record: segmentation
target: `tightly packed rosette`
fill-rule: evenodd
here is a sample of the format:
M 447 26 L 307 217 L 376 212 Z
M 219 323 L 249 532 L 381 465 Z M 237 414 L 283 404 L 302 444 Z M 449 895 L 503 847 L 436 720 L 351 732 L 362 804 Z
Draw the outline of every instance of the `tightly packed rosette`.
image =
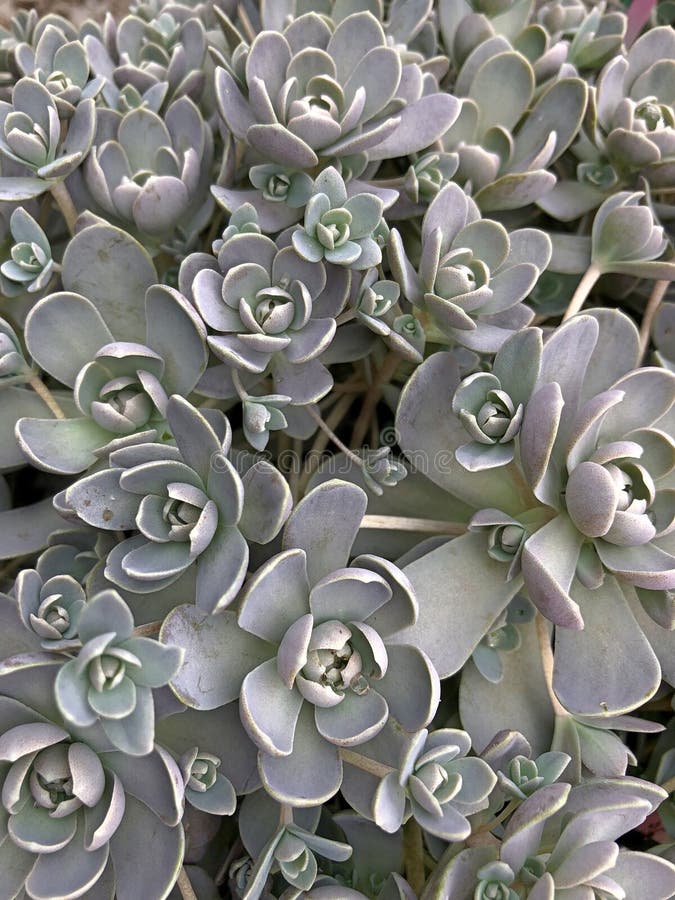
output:
M 17 207 L 10 216 L 10 229 L 13 242 L 10 252 L 10 258 L 3 262 L 0 268 L 0 290 L 5 297 L 16 297 L 24 292 L 36 293 L 45 289 L 54 275 L 55 267 L 49 240 L 41 227 L 23 207 Z
M 466 430 L 459 416 L 452 413 L 451 400 L 460 382 L 452 354 L 435 354 L 414 373 L 403 393 L 396 423 L 402 448 L 445 462 L 428 473 L 435 483 L 475 508 L 468 533 L 432 551 L 404 568 L 420 596 L 425 596 L 416 625 L 405 635 L 427 651 L 442 675 L 460 669 L 485 634 L 485 623 L 496 622 L 521 586 L 541 613 L 557 625 L 553 681 L 555 692 L 569 713 L 608 723 L 634 708 L 657 689 L 663 666 L 668 671 L 668 639 L 660 624 L 669 629 L 672 590 L 675 582 L 674 510 L 671 475 L 675 459 L 670 418 L 675 391 L 672 372 L 653 368 L 633 369 L 639 354 L 637 331 L 629 319 L 617 311 L 599 310 L 569 320 L 544 342 L 539 369 L 522 366 L 523 413 L 512 463 L 492 469 L 467 470 L 461 454 L 448 466 L 448 455 L 466 443 Z M 620 671 L 596 655 L 597 642 L 632 647 L 629 673 L 623 658 Z M 506 667 L 511 674 L 499 684 L 502 691 L 519 670 L 522 649 Z M 438 623 L 454 621 L 461 607 L 463 625 L 460 633 Z M 535 633 L 532 623 L 520 632 L 529 642 Z M 469 611 L 463 599 L 470 589 L 474 603 Z M 529 337 L 527 331 L 513 341 L 512 350 Z M 467 678 L 475 686 L 475 669 L 469 666 Z M 580 667 L 587 679 L 579 683 Z
M 672 872 L 668 863 L 655 855 L 621 849 L 616 842 L 621 835 L 644 819 L 661 801 L 659 788 L 637 778 L 621 779 L 591 779 L 570 789 L 570 784 L 553 784 L 541 788 L 525 801 L 509 820 L 500 847 L 469 848 L 459 853 L 447 866 L 440 881 L 444 895 L 457 900 L 515 900 L 520 896 L 511 885 L 526 884 L 529 898 L 592 896 L 599 891 L 611 897 L 639 897 L 648 884 L 651 897 L 666 900 L 672 893 Z
M 191 565 L 196 567 L 197 590 L 201 607 L 212 611 L 231 602 L 245 579 L 249 556 L 248 539 L 265 544 L 275 537 L 290 512 L 290 492 L 281 474 L 267 461 L 252 462 L 241 477 L 227 457 L 231 442 L 231 431 L 227 419 L 218 411 L 209 419 L 176 394 L 169 399 L 166 409 L 167 423 L 176 445 L 134 441 L 109 452 L 108 467 L 78 480 L 66 490 L 64 501 L 84 523 L 109 531 L 129 530 L 138 532 L 115 546 L 106 559 L 105 577 L 123 589 L 143 593 L 158 591 L 176 581 Z
M 179 669 L 183 658 L 183 649 L 165 646 L 150 638 L 133 635 L 133 615 L 118 593 L 110 590 L 100 592 L 88 601 L 77 620 L 77 634 L 81 645 L 75 656 L 60 667 L 55 684 L 55 698 L 64 719 L 76 727 L 88 727 L 98 721 L 110 742 L 125 753 L 134 756 L 143 756 L 153 751 L 155 716 L 152 689 L 166 685 Z
M 114 884 L 117 897 L 132 900 L 142 891 L 144 897 L 160 900 L 173 884 L 183 855 L 184 838 L 180 820 L 182 812 L 182 780 L 179 768 L 166 751 L 156 745 L 147 756 L 132 759 L 112 747 L 98 726 L 82 728 L 65 723 L 53 701 L 55 675 L 62 658 L 48 654 L 16 656 L 4 661 L 0 681 L 0 780 L 2 791 L 2 829 L 0 833 L 0 866 L 3 897 L 27 896 L 33 900 L 48 900 L 55 897 L 109 898 Z M 142 871 L 149 852 L 161 863 L 162 871 L 146 875 Z
M 300 170 L 314 168 L 320 160 L 365 154 L 367 160 L 380 161 L 424 149 L 438 139 L 456 118 L 458 105 L 454 97 L 439 91 L 431 73 L 425 76 L 416 62 L 403 64 L 396 48 L 389 46 L 381 25 L 370 12 L 359 12 L 346 16 L 332 32 L 329 23 L 312 12 L 294 19 L 282 32 L 262 31 L 249 47 L 242 44 L 235 50 L 228 68 L 216 71 L 216 88 L 219 110 L 231 133 L 268 161 Z
M 322 803 L 339 789 L 342 778 L 341 751 L 361 745 L 382 730 L 391 716 L 408 731 L 424 727 L 433 716 L 438 702 L 439 680 L 426 655 L 414 646 L 398 641 L 398 632 L 416 621 L 417 603 L 406 578 L 395 565 L 377 556 L 359 555 L 347 567 L 350 549 L 365 510 L 366 495 L 359 487 L 332 480 L 314 489 L 297 507 L 285 527 L 283 551 L 272 558 L 247 581 L 238 603 L 238 615 L 223 613 L 203 623 L 195 635 L 196 616 L 191 607 L 180 607 L 166 619 L 160 639 L 189 649 L 190 662 L 171 684 L 180 699 L 200 709 L 228 703 L 240 695 L 241 719 L 252 741 L 257 745 L 260 776 L 267 791 L 281 802 L 303 807 Z M 229 648 L 226 658 L 214 667 L 208 655 L 215 641 Z M 219 678 L 215 700 L 208 685 Z
M 193 303 L 211 332 L 207 342 L 213 352 L 225 365 L 222 369 L 247 373 L 250 384 L 267 371 L 272 373 L 276 393 L 290 397 L 295 405 L 317 401 L 330 390 L 333 378 L 318 358 L 332 341 L 336 330 L 336 318 L 346 303 L 351 275 L 343 269 L 304 259 L 291 247 L 280 247 L 269 238 L 260 234 L 240 233 L 223 242 L 216 259 L 205 254 L 193 254 L 181 266 L 180 287 Z M 229 379 L 218 379 L 218 367 L 207 373 L 209 386 L 223 390 Z
M 168 94 L 169 101 L 185 95 L 197 101 L 203 91 L 205 82 L 204 66 L 207 50 L 207 38 L 203 24 L 194 13 L 175 17 L 171 9 L 161 11 L 156 9 L 146 16 L 128 15 L 118 24 L 109 20 L 99 34 L 90 31 L 83 40 L 92 69 L 104 82 L 101 95 L 109 107 L 124 112 L 129 100 L 137 99 L 136 105 L 146 104 L 158 111 Z
M 467 817 L 487 808 L 489 795 L 496 783 L 496 776 L 486 761 L 468 756 L 472 744 L 467 733 L 457 729 L 441 728 L 431 732 L 425 728 L 410 736 L 389 723 L 378 735 L 360 747 L 360 752 L 368 758 L 374 758 L 391 768 L 390 773 L 379 779 L 374 775 L 347 763 L 341 791 L 351 806 L 388 833 L 394 833 L 412 817 L 429 833 L 446 841 L 460 841 L 470 834 L 471 826 Z
M 63 180 L 80 166 L 91 149 L 96 126 L 96 114 L 93 98 L 82 100 L 64 128 L 60 119 L 57 103 L 48 89 L 37 80 L 27 77 L 19 80 L 12 89 L 11 102 L 0 100 L 0 153 L 30 172 L 30 177 L 8 177 L 0 179 L 0 197 L 5 200 L 26 200 L 46 192 L 53 184 Z
M 213 152 L 213 135 L 196 105 L 187 97 L 181 97 L 170 105 L 163 117 L 147 108 L 132 109 L 124 115 L 109 111 L 100 115 L 94 145 L 85 167 L 85 181 L 94 199 L 106 213 L 155 238 L 171 232 L 189 217 L 195 217 L 210 200 L 208 190 Z
M 205 328 L 190 306 L 178 292 L 157 284 L 147 291 L 145 306 L 148 319 L 146 344 L 117 340 L 92 302 L 79 295 L 65 292 L 49 295 L 35 306 L 26 323 L 25 336 L 33 358 L 38 364 L 65 385 L 72 387 L 77 415 L 61 419 L 47 418 L 22 418 L 17 425 L 17 437 L 28 458 L 37 466 L 57 473 L 76 473 L 84 471 L 106 456 L 109 451 L 126 443 L 162 439 L 166 429 L 166 409 L 169 396 L 175 393 L 186 394 L 193 390 L 206 366 Z M 78 334 L 79 339 L 67 359 L 54 352 L 55 324 L 64 338 Z M 161 317 L 163 325 L 152 322 Z
M 456 184 L 449 184 L 439 192 L 430 205 L 422 222 L 422 246 L 417 267 L 410 262 L 398 230 L 392 230 L 388 250 L 390 265 L 404 296 L 416 306 L 428 338 L 445 343 L 455 342 L 478 352 L 496 352 L 509 335 L 529 324 L 533 313 L 522 303 L 551 259 L 551 244 L 547 236 L 533 229 L 519 229 L 509 234 L 501 224 L 481 217 L 475 203 Z
M 90 64 L 83 44 L 78 41 L 72 40 L 60 29 L 49 23 L 42 31 L 34 48 L 28 43 L 19 44 L 14 52 L 16 62 L 23 75 L 29 76 L 43 84 L 54 98 L 61 118 L 66 119 L 73 115 L 78 104 L 83 100 L 96 98 L 103 85 L 103 77 L 91 77 Z

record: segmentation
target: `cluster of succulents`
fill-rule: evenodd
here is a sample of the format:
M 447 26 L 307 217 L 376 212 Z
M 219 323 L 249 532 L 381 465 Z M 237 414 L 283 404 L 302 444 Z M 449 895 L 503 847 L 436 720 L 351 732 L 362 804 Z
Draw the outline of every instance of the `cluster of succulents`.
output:
M 675 5 L 549 0 L 130 0 L 126 16 L 74 25 L 58 15 L 22 12 L 0 31 L 0 900 L 592 900 L 668 900 L 675 897 L 675 293 Z

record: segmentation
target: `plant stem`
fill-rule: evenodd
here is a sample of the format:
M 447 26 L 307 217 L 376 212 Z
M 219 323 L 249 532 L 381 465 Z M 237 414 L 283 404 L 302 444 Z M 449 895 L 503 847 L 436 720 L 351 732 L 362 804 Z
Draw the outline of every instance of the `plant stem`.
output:
M 313 410 L 311 406 L 307 406 L 306 410 L 319 427 L 342 452 L 357 466 L 363 467 L 364 463 L 362 459 L 358 456 L 338 438 L 328 424 L 322 419 L 320 415 Z
M 177 878 L 177 885 L 184 900 L 198 900 L 196 893 L 195 893 L 184 867 L 182 867 Z
M 64 181 L 56 182 L 50 189 L 50 192 L 61 212 L 66 222 L 70 234 L 73 235 L 78 214 Z
M 660 280 L 655 283 L 646 307 L 641 324 L 640 331 L 639 358 L 638 365 L 642 361 L 646 353 L 650 338 L 651 330 L 654 318 L 666 293 L 669 286 L 670 282 L 666 280 Z
M 362 520 L 360 527 L 366 529 L 378 529 L 417 532 L 432 534 L 461 535 L 467 531 L 467 526 L 461 523 L 410 517 L 380 515 L 365 515 Z
M 548 622 L 539 611 L 536 615 L 536 628 L 540 651 L 543 672 L 546 685 L 549 696 L 555 715 L 560 716 L 567 717 L 568 713 L 560 703 L 554 692 L 553 685 L 553 674 L 554 658 L 548 628 Z
M 509 803 L 501 812 L 489 821 L 477 829 L 473 834 L 479 834 L 492 831 L 495 827 L 503 822 L 507 818 L 517 809 L 521 802 L 520 800 L 514 798 Z
M 595 264 L 591 263 L 580 281 L 562 318 L 563 322 L 575 315 L 580 311 L 591 290 L 602 273 L 599 267 Z
M 288 825 L 293 824 L 293 807 L 287 804 L 282 804 L 280 811 L 280 825 Z
M 312 475 L 320 464 L 321 455 L 329 443 L 330 437 L 324 431 L 320 430 L 312 446 L 305 457 L 305 471 L 300 479 L 298 487 L 298 497 L 302 495 Z M 355 394 L 345 394 L 335 405 L 330 415 L 326 418 L 325 423 L 331 430 L 336 428 L 349 410 L 355 399 Z
M 236 369 L 232 368 L 232 378 L 234 386 L 237 392 L 239 398 L 242 402 L 247 399 L 249 395 L 244 388 L 241 381 L 239 373 Z
M 376 407 L 381 397 L 383 388 L 392 378 L 401 361 L 400 357 L 391 350 L 377 372 L 372 384 L 365 395 L 360 413 L 354 427 L 350 443 L 353 448 L 357 448 L 362 445 Z
M 397 770 L 385 764 L 379 762 L 347 748 L 343 747 L 339 750 L 340 756 L 343 761 L 379 778 L 383 778 L 388 775 Z
M 425 882 L 424 857 L 424 846 L 421 828 L 414 818 L 410 818 L 403 828 L 404 852 L 404 863 L 406 878 L 416 896 L 420 895 L 424 887 Z
M 134 628 L 133 633 L 134 636 L 142 636 L 153 637 L 158 635 L 162 625 L 162 620 L 157 620 Z
M 56 419 L 66 419 L 65 413 L 51 392 L 36 373 L 32 373 L 28 379 L 28 383 L 38 395 L 53 414 Z

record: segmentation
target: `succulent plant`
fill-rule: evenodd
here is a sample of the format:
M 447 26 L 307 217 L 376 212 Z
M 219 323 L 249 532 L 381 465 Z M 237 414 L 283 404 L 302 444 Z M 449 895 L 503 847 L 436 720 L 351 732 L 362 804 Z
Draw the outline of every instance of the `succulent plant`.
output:
M 92 33 L 85 36 L 84 43 L 92 69 L 98 77 L 105 79 L 102 95 L 109 107 L 121 111 L 129 87 L 138 94 L 153 98 L 153 105 L 161 106 L 165 96 L 169 101 L 185 96 L 198 100 L 204 88 L 205 78 L 203 70 L 207 49 L 207 42 L 204 26 L 194 14 L 182 21 L 175 19 L 170 10 L 158 11 L 158 15 L 147 21 L 133 14 L 126 17 L 118 24 L 111 22 L 106 33 Z
M 207 202 L 210 171 L 213 154 L 212 132 L 204 123 L 197 107 L 188 97 L 181 97 L 170 105 L 163 118 L 151 110 L 142 107 L 117 116 L 113 113 L 101 120 L 92 151 L 86 163 L 85 172 L 86 183 L 96 202 L 108 213 L 149 235 L 156 236 L 165 235 L 175 229 L 189 215 L 194 215 Z
M 673 201 L 675 3 L 520 0 L 131 0 L 127 15 L 96 20 L 23 10 L 0 26 L 0 412 L 0 899 L 15 900 L 302 900 L 666 900 L 675 894 L 675 387 Z
M 413 735 L 405 735 L 391 727 L 361 749 L 366 756 L 372 753 L 391 768 L 390 773 L 378 780 L 364 771 L 351 766 L 346 768 L 342 791 L 354 807 L 374 820 L 379 827 L 391 834 L 412 816 L 428 833 L 447 841 L 460 841 L 472 831 L 467 817 L 487 807 L 489 795 L 497 780 L 486 761 L 467 755 L 472 745 L 468 733 L 455 729 L 438 729 L 430 733 L 425 728 Z
M 433 88 L 424 90 L 422 73 L 416 63 L 408 63 L 405 80 L 399 54 L 387 42 L 384 31 L 372 12 L 356 12 L 341 19 L 334 31 L 311 12 L 297 18 L 282 32 L 262 31 L 250 46 L 240 45 L 234 52 L 230 66 L 216 70 L 216 89 L 220 113 L 234 136 L 271 162 L 301 170 L 312 169 L 321 159 L 333 159 L 365 152 L 369 160 L 381 160 L 422 150 L 439 138 L 457 116 L 457 100 Z
M 151 443 L 132 443 L 110 451 L 109 467 L 80 479 L 67 489 L 64 500 L 85 523 L 108 531 L 135 530 L 139 533 L 120 542 L 107 556 L 106 577 L 123 589 L 144 593 L 160 590 L 174 582 L 193 564 L 197 566 L 197 588 L 200 606 L 209 610 L 221 608 L 233 600 L 245 577 L 249 557 L 247 539 L 265 543 L 275 537 L 290 512 L 288 487 L 274 467 L 262 460 L 251 465 L 242 478 L 227 458 L 231 437 L 229 425 L 222 414 L 212 423 L 180 396 L 171 396 L 166 407 L 167 422 L 177 446 Z
M 70 650 L 79 646 L 78 629 L 80 617 L 85 607 L 86 597 L 81 585 L 70 575 L 58 575 L 44 580 L 35 569 L 24 569 L 18 575 L 14 589 L 14 593 L 20 617 L 25 627 L 35 633 L 44 649 L 50 651 Z
M 409 261 L 400 233 L 392 229 L 388 250 L 390 265 L 403 293 L 420 311 L 419 315 L 428 338 L 447 343 L 455 342 L 479 352 L 496 352 L 511 334 L 528 324 L 531 315 L 521 303 L 550 259 L 550 244 L 546 235 L 533 229 L 519 229 L 509 235 L 500 223 L 482 218 L 475 204 L 456 184 L 449 184 L 436 195 L 424 217 L 422 227 L 422 250 L 417 268 Z
M 64 138 L 57 105 L 50 91 L 38 81 L 25 76 L 14 85 L 11 102 L 0 101 L 0 153 L 32 172 L 30 177 L 4 178 L 0 180 L 0 196 L 6 200 L 22 200 L 37 196 L 48 190 L 52 184 L 62 180 L 80 166 L 90 150 L 94 139 L 95 121 L 94 101 L 90 99 L 82 100 L 68 122 Z
M 41 227 L 22 207 L 17 207 L 10 216 L 10 228 L 13 241 L 9 257 L 0 267 L 0 288 L 6 297 L 16 297 L 25 291 L 36 293 L 45 289 L 56 271 L 49 240 Z
M 103 77 L 90 78 L 90 65 L 84 46 L 79 41 L 69 40 L 68 36 L 58 27 L 48 24 L 42 31 L 34 49 L 29 43 L 21 43 L 14 49 L 14 57 L 22 74 L 33 78 L 43 84 L 55 99 L 60 118 L 65 119 L 72 116 L 77 106 L 82 100 L 95 99 L 103 86 Z
M 193 301 L 204 321 L 213 333 L 208 339 L 209 348 L 228 368 L 259 375 L 271 369 L 276 393 L 291 397 L 291 403 L 304 404 L 318 400 L 331 388 L 330 375 L 318 358 L 331 342 L 336 330 L 335 319 L 346 301 L 350 276 L 335 274 L 318 261 L 310 262 L 298 255 L 292 247 L 280 248 L 266 236 L 241 232 L 227 239 L 218 252 L 218 262 L 201 254 L 188 258 L 181 268 L 181 288 Z
M 0 699 L 0 757 L 3 761 L 2 782 L 6 831 L 2 846 L 3 888 L 7 894 L 25 891 L 29 897 L 80 896 L 102 893 L 113 878 L 118 896 L 130 900 L 139 888 L 151 896 L 160 896 L 174 882 L 185 845 L 180 820 L 180 799 L 174 787 L 181 774 L 167 753 L 158 747 L 147 757 L 134 759 L 135 772 L 130 769 L 122 752 L 100 751 L 100 737 L 93 731 L 66 727 L 50 697 L 54 689 L 54 667 L 47 659 L 38 661 L 8 660 L 4 665 L 2 695 Z M 138 867 L 151 846 L 161 856 L 164 872 L 151 878 L 138 874 Z M 15 675 L 28 673 L 44 694 L 30 706 L 24 702 L 26 691 L 17 688 Z
M 9 385 L 18 381 L 26 381 L 28 368 L 17 334 L 8 322 L 0 318 L 0 387 Z
M 98 720 L 112 744 L 128 754 L 142 756 L 151 752 L 154 740 L 154 718 L 152 690 L 167 684 L 180 668 L 183 656 L 182 649 L 165 646 L 149 638 L 133 636 L 133 617 L 128 607 L 116 591 L 104 591 L 91 598 L 78 617 L 77 634 L 82 646 L 77 655 L 60 667 L 55 684 L 55 699 L 65 720 L 77 727 L 88 727 Z
M 345 184 L 336 169 L 328 167 L 315 180 L 313 193 L 307 204 L 303 226 L 295 230 L 292 235 L 293 245 L 299 255 L 311 263 L 321 261 L 357 269 L 368 269 L 379 264 L 382 258 L 380 249 L 373 235 L 382 217 L 383 205 L 379 197 L 371 194 L 356 194 L 348 198 Z
M 111 450 L 123 446 L 133 435 L 134 441 L 166 439 L 168 397 L 175 392 L 189 393 L 196 385 L 206 366 L 205 330 L 187 302 L 174 290 L 156 285 L 146 294 L 148 317 L 161 316 L 174 327 L 171 332 L 148 325 L 147 344 L 116 341 L 93 303 L 79 295 L 65 292 L 49 295 L 36 305 L 26 323 L 25 336 L 35 361 L 56 378 L 72 388 L 78 415 L 64 418 L 22 418 L 17 424 L 17 436 L 26 455 L 37 465 L 50 471 L 74 474 L 88 469 Z M 76 350 L 66 361 L 53 354 L 53 319 L 59 320 L 65 333 L 79 331 L 83 338 Z

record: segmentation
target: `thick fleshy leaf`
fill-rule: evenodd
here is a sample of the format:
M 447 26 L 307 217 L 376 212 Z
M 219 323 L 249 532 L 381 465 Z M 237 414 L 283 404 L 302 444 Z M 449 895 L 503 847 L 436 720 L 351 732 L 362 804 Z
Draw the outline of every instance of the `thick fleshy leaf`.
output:
M 287 687 L 278 675 L 276 659 L 270 659 L 253 670 L 244 678 L 241 688 L 240 700 L 242 721 L 251 738 L 265 753 L 275 756 L 287 756 L 293 751 L 295 726 L 303 701 L 302 695 L 296 689 Z
M 412 584 L 419 603 L 417 623 L 393 636 L 392 642 L 412 645 L 421 649 L 428 655 L 441 678 L 448 677 L 462 667 L 480 641 L 520 587 L 519 578 L 505 584 L 505 566 L 488 557 L 485 535 L 469 533 L 438 547 L 405 567 L 404 572 Z M 466 604 L 466 596 L 471 596 L 473 602 Z
M 93 359 L 100 348 L 114 339 L 100 312 L 92 302 L 77 293 L 60 292 L 50 295 L 37 303 L 26 320 L 25 337 L 30 354 L 40 366 L 64 384 L 72 387 L 81 368 Z M 71 352 L 64 354 L 61 349 L 65 346 L 72 347 Z
M 81 727 L 86 727 L 93 724 L 98 716 L 92 709 L 88 701 L 89 682 L 86 674 L 80 674 L 78 660 L 73 660 L 60 667 L 55 684 L 55 696 L 59 709 L 66 720 Z
M 154 740 L 154 721 L 155 717 L 153 697 L 150 688 L 139 686 L 136 690 L 136 700 L 133 711 L 127 716 L 123 718 L 107 718 L 101 717 L 100 721 L 106 735 L 115 747 L 132 756 L 144 756 L 151 752 Z
M 33 554 L 45 548 L 50 534 L 63 527 L 63 521 L 54 508 L 50 498 L 28 506 L 0 512 L 0 559 L 4 560 Z
M 304 704 L 297 722 L 293 753 L 289 756 L 274 757 L 261 753 L 259 757 L 259 770 L 266 789 L 277 801 L 301 807 L 312 806 L 323 803 L 336 793 L 342 780 L 342 765 L 337 748 L 319 735 L 314 722 L 314 709 L 308 704 Z
M 658 661 L 635 619 L 616 580 L 608 575 L 601 586 L 591 592 L 577 582 L 571 591 L 583 617 L 585 628 L 579 632 L 560 628 L 556 634 L 554 677 L 553 683 L 556 693 L 565 707 L 571 712 L 585 715 L 615 715 L 631 711 L 646 702 L 658 688 L 661 676 Z M 583 679 L 578 678 L 581 670 L 584 675 Z
M 160 642 L 185 649 L 185 662 L 171 684 L 176 695 L 184 704 L 197 709 L 213 709 L 237 699 L 243 679 L 256 666 L 274 656 L 275 651 L 273 646 L 241 629 L 237 622 L 236 613 L 226 610 L 213 616 L 190 605 L 176 607 L 165 620 L 160 631 Z
M 118 776 L 127 793 L 131 794 L 151 809 L 166 824 L 172 826 L 179 823 L 182 813 L 182 803 L 183 781 L 177 764 L 168 752 L 157 745 L 150 753 L 142 757 L 131 757 L 122 752 L 109 752 L 104 757 L 106 767 Z
M 338 620 L 343 622 L 356 621 L 362 622 L 391 598 L 391 590 L 385 581 L 378 575 L 367 570 L 351 567 L 338 570 L 322 578 L 312 589 L 310 596 L 310 607 L 317 625 L 330 620 Z
M 73 838 L 63 849 L 56 852 L 41 854 L 26 881 L 26 889 L 29 895 L 36 900 L 65 900 L 81 896 L 94 885 L 105 868 L 108 858 L 108 845 L 95 850 L 85 851 L 83 828 L 82 824 Z
M 88 641 L 105 632 L 114 632 L 118 641 L 123 641 L 130 637 L 134 623 L 132 614 L 127 605 L 116 591 L 108 590 L 98 594 L 85 606 L 79 621 L 79 635 L 83 643 Z
M 463 670 L 460 691 L 459 708 L 462 725 L 470 733 L 474 749 L 479 753 L 490 742 L 496 733 L 503 729 L 516 729 L 527 738 L 535 756 L 550 749 L 553 732 L 554 717 L 542 669 L 536 630 L 533 622 L 519 628 L 521 636 L 521 647 L 518 652 L 502 654 L 503 673 L 502 680 L 496 684 L 492 684 L 483 677 L 473 663 L 469 662 Z
M 120 486 L 121 469 L 114 468 L 101 471 L 81 479 L 74 483 L 66 492 L 66 502 L 74 508 L 83 521 L 95 527 L 111 530 L 128 530 L 134 528 L 139 502 L 139 496 L 123 490 Z
M 138 900 L 140 895 L 146 900 L 162 900 L 175 882 L 182 862 L 184 850 L 184 835 L 181 825 L 170 827 L 159 822 L 146 806 L 131 797 L 127 797 L 125 816 L 111 840 L 110 849 L 116 876 L 116 897 L 120 900 Z M 148 859 L 153 859 L 153 865 L 148 867 Z
M 416 152 L 437 140 L 455 121 L 459 113 L 460 105 L 456 98 L 448 94 L 435 93 L 421 98 L 416 102 L 407 106 L 397 114 L 400 122 L 396 130 L 373 148 L 368 149 L 369 159 L 379 160 Z
M 606 874 L 617 882 L 625 890 L 625 900 L 641 900 L 645 887 L 649 886 L 650 900 L 667 900 L 672 894 L 675 883 L 675 867 L 671 861 L 653 854 L 632 851 L 622 850 L 619 855 L 613 868 Z
M 306 557 L 303 550 L 293 549 L 276 555 L 255 573 L 247 583 L 241 597 L 238 621 L 241 628 L 271 643 L 279 643 L 290 626 L 308 612 L 309 585 L 307 580 Z M 283 584 L 283 593 L 279 591 L 279 584 Z
M 316 726 L 320 734 L 334 745 L 350 747 L 360 744 L 371 738 L 381 730 L 387 720 L 388 708 L 386 701 L 376 691 L 376 687 L 360 695 L 352 691 L 345 692 L 342 702 L 332 707 L 316 706 L 314 710 Z
M 407 731 L 417 731 L 426 726 L 435 714 L 440 698 L 440 682 L 436 670 L 426 655 L 416 647 L 405 645 L 387 645 L 388 665 L 387 671 L 383 678 L 373 683 L 374 689 L 386 699 L 390 712 Z
M 136 341 L 145 333 L 145 312 L 144 299 L 147 288 L 158 280 L 154 265 L 146 250 L 128 233 L 107 223 L 93 225 L 77 233 L 69 242 L 63 259 L 62 280 L 65 289 L 81 294 L 91 301 L 118 340 Z
M 305 551 L 307 559 L 307 569 L 310 585 L 316 584 L 320 579 L 347 564 L 350 551 L 367 506 L 367 496 L 360 487 L 337 480 L 331 480 L 312 490 L 295 508 L 286 525 L 283 540 L 284 549 L 299 548 Z
M 571 521 L 564 513 L 553 519 L 528 538 L 524 545 L 521 558 L 522 572 L 530 599 L 550 621 L 568 628 L 578 629 L 583 628 L 583 619 L 577 604 L 569 594 L 583 539 Z
M 196 588 L 196 604 L 199 609 L 209 614 L 224 608 L 234 599 L 245 579 L 249 557 L 249 548 L 241 532 L 236 527 L 226 527 L 218 529 L 206 550 L 200 555 L 197 565 Z
M 10 817 L 8 824 L 8 831 L 13 841 L 23 849 L 36 853 L 45 855 L 57 852 L 65 847 L 72 839 L 75 834 L 77 825 L 77 816 L 73 815 L 57 818 L 49 816 L 48 811 L 29 801 L 14 815 Z
M 72 419 L 47 419 L 23 418 L 18 421 L 16 427 L 16 434 L 19 444 L 29 460 L 37 467 L 60 474 L 76 474 L 89 468 L 98 458 L 93 451 L 105 445 L 113 436 L 87 417 Z
M 270 542 L 279 532 L 286 521 L 292 509 L 292 497 L 286 480 L 276 468 L 265 460 L 260 460 L 249 468 L 242 478 L 243 492 L 243 507 L 238 527 L 248 540 L 263 544 Z
M 7 835 L 4 840 L 0 841 L 0 871 L 3 877 L 0 886 L 0 900 L 12 900 L 19 895 L 26 878 L 35 864 L 36 860 L 35 854 L 22 849 L 15 844 Z
M 177 291 L 163 285 L 156 285 L 149 288 L 145 296 L 146 322 L 146 343 L 162 356 L 165 364 L 163 383 L 168 393 L 177 393 L 187 396 L 192 390 L 206 368 L 208 356 L 205 344 L 206 332 L 202 322 L 191 307 Z

